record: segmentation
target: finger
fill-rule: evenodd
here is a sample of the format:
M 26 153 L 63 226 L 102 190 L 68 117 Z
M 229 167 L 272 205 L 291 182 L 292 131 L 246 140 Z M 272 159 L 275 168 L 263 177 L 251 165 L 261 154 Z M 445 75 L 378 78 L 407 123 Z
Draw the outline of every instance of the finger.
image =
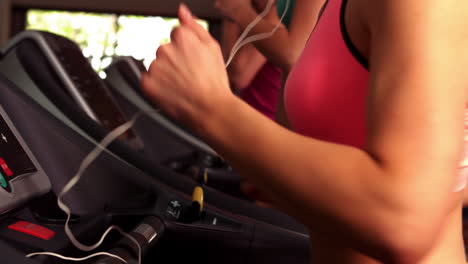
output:
M 178 65 L 179 55 L 178 47 L 175 46 L 175 43 L 168 43 L 162 45 L 157 49 L 156 54 L 156 58 L 151 64 L 148 70 L 149 74 L 150 72 L 153 77 L 154 72 L 153 68 L 158 68 L 158 71 L 169 71 Z M 159 65 L 156 67 L 152 66 L 154 65 Z M 164 69 L 160 68 L 164 66 Z
M 192 30 L 184 26 L 182 26 L 175 29 L 171 32 L 171 43 L 175 46 L 172 48 L 177 49 L 178 54 L 173 56 L 181 55 L 179 56 L 185 56 L 190 55 L 193 51 L 198 49 L 202 46 L 206 45 L 206 43 L 202 43 L 201 41 Z M 177 60 L 170 59 L 172 63 L 177 63 Z
M 183 3 L 181 3 L 179 7 L 178 13 L 179 19 L 182 25 L 183 24 L 189 23 L 193 20 L 193 16 L 191 12 L 187 6 Z
M 201 41 L 206 42 L 213 41 L 213 39 L 206 29 L 204 29 L 195 19 L 191 12 L 185 4 L 181 4 L 179 8 L 179 18 L 182 26 L 185 26 L 193 31 L 194 33 Z
M 141 82 L 142 91 L 147 95 L 154 100 L 154 98 L 157 93 L 158 85 L 154 81 L 150 75 L 149 73 L 145 73 L 142 75 Z
M 157 60 L 153 60 L 150 65 L 147 71 L 148 72 L 144 74 L 147 74 L 151 76 L 154 74 L 156 66 Z
M 166 58 L 171 55 L 170 52 L 171 48 L 169 43 L 165 44 L 160 45 L 156 51 L 156 59 L 161 59 Z
M 200 41 L 198 39 L 191 30 L 185 27 L 181 26 L 174 29 L 172 31 L 170 36 L 171 42 L 177 45 L 183 43 L 185 44 L 194 40 Z
M 152 62 L 149 67 L 147 72 L 149 76 L 153 78 L 157 78 L 161 74 L 160 72 L 162 68 L 160 67 L 169 67 L 168 61 L 170 61 L 170 58 L 169 60 L 165 58 L 168 55 L 161 55 L 167 52 L 163 51 L 165 48 L 157 51 L 159 57 L 152 61 Z

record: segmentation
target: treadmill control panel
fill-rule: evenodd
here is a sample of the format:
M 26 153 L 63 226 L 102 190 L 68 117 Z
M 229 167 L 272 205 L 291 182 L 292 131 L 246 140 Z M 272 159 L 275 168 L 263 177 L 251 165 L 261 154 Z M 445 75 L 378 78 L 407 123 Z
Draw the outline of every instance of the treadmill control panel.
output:
M 32 173 L 37 172 L 36 168 L 21 145 L 17 139 L 14 135 L 12 131 L 8 126 L 4 118 L 0 118 L 0 186 L 9 192 L 11 192 L 10 182 L 19 176 Z
M 225 229 L 234 231 L 238 231 L 242 230 L 243 226 L 240 222 L 234 220 L 222 214 L 219 214 L 213 211 L 209 210 L 204 210 L 194 217 L 193 210 L 191 210 L 194 205 L 187 201 L 179 198 L 173 197 L 172 199 L 168 199 L 165 206 L 162 207 L 164 217 L 169 220 L 184 223 L 188 223 L 197 225 L 206 226 L 213 228 Z
M 26 201 L 32 198 L 43 194 L 47 192 L 52 188 L 49 180 L 29 149 L 26 144 L 1 106 L 0 107 L 0 214 L 16 208 Z

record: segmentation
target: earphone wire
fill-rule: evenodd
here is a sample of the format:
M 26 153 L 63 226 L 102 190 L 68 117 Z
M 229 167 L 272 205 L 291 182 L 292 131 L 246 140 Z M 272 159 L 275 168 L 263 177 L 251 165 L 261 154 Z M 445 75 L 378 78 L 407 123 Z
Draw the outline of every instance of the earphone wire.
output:
M 237 53 L 242 47 L 253 42 L 268 38 L 272 36 L 278 29 L 281 25 L 289 9 L 290 4 L 290 0 L 286 0 L 286 5 L 278 23 L 270 32 L 262 33 L 248 37 L 247 36 L 254 27 L 270 12 L 272 7 L 276 0 L 270 0 L 263 11 L 247 26 L 234 45 L 230 53 L 230 55 L 226 62 L 225 67 L 227 68 L 230 64 Z
M 136 244 L 138 251 L 138 263 L 141 264 L 141 247 L 137 240 L 122 230 L 117 226 L 113 225 L 108 228 L 101 237 L 99 241 L 93 245 L 85 245 L 79 242 L 73 234 L 69 226 L 69 222 L 71 217 L 71 211 L 69 207 L 63 203 L 62 199 L 79 181 L 86 170 L 96 159 L 115 139 L 119 137 L 133 126 L 139 117 L 140 117 L 145 113 L 140 111 L 133 116 L 130 120 L 116 128 L 105 137 L 95 147 L 83 160 L 78 171 L 64 187 L 58 196 L 57 202 L 60 209 L 67 214 L 67 219 L 65 225 L 65 233 L 73 245 L 80 250 L 88 252 L 98 248 L 103 242 L 109 233 L 113 230 L 118 231 L 121 235 L 126 237 Z M 115 258 L 126 263 L 128 262 L 119 256 L 106 252 L 99 252 L 83 258 L 74 258 L 66 257 L 56 253 L 50 252 L 37 252 L 26 255 L 26 257 L 31 257 L 39 255 L 46 255 L 58 257 L 62 259 L 74 261 L 83 261 L 96 256 L 104 255 Z M 151 113 L 158 110 L 152 110 Z

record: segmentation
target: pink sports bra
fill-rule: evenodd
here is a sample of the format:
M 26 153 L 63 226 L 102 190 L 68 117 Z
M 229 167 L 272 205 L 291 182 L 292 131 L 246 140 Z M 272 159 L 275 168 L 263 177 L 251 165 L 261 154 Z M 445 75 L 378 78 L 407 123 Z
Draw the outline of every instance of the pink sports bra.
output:
M 240 91 L 240 97 L 251 106 L 271 119 L 274 120 L 281 88 L 281 70 L 271 62 L 266 62 L 249 85 L 244 89 Z
M 366 106 L 369 72 L 356 57 L 357 53 L 351 50 L 347 35 L 343 30 L 340 17 L 343 12 L 342 5 L 342 0 L 329 0 L 316 27 L 307 44 L 301 56 L 292 70 L 287 80 L 285 92 L 285 105 L 287 114 L 293 128 L 299 133 L 322 140 L 364 148 L 366 140 Z

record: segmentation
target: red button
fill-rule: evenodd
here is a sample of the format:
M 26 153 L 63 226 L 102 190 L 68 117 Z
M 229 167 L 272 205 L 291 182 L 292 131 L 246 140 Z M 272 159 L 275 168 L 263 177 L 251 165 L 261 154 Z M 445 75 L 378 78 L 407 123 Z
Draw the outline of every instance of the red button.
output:
M 54 236 L 55 232 L 53 231 L 38 225 L 24 221 L 19 221 L 7 227 L 10 229 L 30 235 L 46 240 L 48 240 Z
M 12 172 L 6 163 L 1 157 L 0 160 L 0 166 L 4 171 L 8 177 L 10 177 L 14 174 Z

